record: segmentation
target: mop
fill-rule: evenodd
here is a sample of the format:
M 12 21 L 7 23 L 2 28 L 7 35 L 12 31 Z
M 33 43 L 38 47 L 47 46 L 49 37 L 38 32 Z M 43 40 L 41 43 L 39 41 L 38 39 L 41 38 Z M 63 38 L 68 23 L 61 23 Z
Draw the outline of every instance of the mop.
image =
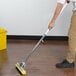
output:
M 32 55 L 34 51 L 37 51 L 35 50 L 41 42 L 43 42 L 44 37 L 46 36 L 49 31 L 49 29 L 47 29 L 47 30 L 40 39 L 37 43 L 32 50 L 28 55 L 29 56 L 27 56 L 25 62 L 22 62 L 20 63 L 17 62 L 15 65 L 17 70 L 23 75 L 26 75 L 25 66 L 27 65 L 24 63 L 26 62 L 27 64 L 27 61 L 31 55 Z
M 25 60 L 26 61 L 24 62 L 18 63 L 18 62 L 15 64 L 16 68 L 19 72 L 21 75 L 25 76 L 26 74 L 26 70 L 25 69 L 26 63 L 25 62 L 27 62 L 27 61 L 31 55 L 35 52 L 35 50 L 42 41 L 43 43 L 43 40 L 47 34 L 50 30 L 48 29 L 47 28 L 46 32 L 45 32 L 37 43 L 32 50 L 28 55 Z M 65 4 L 64 5 L 60 13 L 61 14 L 65 7 L 66 7 L 67 3 Z

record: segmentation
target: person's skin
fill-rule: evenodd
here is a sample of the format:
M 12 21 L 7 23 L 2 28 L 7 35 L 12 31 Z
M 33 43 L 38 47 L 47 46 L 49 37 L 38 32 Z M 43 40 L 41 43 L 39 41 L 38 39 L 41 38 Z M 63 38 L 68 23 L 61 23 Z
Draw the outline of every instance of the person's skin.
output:
M 49 24 L 48 27 L 49 30 L 53 28 L 55 24 L 55 22 L 61 11 L 63 7 L 63 4 L 59 3 L 57 3 L 57 6 L 54 14 L 52 19 Z

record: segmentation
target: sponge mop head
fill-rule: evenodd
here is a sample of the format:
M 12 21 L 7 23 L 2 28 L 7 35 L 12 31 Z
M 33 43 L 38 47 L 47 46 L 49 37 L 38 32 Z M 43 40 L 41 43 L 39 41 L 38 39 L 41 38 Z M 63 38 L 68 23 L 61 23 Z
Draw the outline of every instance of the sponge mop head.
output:
M 25 63 L 19 63 L 21 64 L 18 63 L 15 64 L 17 70 L 19 71 L 21 75 L 25 76 L 26 74 L 26 72 L 23 67 L 24 67 L 26 66 L 21 65 Z

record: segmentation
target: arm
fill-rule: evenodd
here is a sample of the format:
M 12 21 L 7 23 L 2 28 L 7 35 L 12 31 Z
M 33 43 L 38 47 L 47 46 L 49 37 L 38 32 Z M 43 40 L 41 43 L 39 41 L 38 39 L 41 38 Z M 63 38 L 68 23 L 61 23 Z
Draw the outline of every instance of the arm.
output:
M 63 6 L 63 4 L 59 3 L 57 3 L 57 8 L 56 6 L 55 12 L 52 19 L 49 24 L 48 27 L 50 29 L 54 27 L 55 22 L 61 11 Z

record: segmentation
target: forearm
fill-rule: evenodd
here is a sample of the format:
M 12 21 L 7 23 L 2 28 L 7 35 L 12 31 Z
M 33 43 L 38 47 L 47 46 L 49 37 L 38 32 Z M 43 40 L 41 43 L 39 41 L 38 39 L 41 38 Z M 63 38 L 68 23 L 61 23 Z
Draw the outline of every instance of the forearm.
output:
M 57 3 L 57 6 L 53 17 L 51 21 L 51 22 L 55 22 L 61 11 L 63 6 L 63 4 L 59 3 Z

